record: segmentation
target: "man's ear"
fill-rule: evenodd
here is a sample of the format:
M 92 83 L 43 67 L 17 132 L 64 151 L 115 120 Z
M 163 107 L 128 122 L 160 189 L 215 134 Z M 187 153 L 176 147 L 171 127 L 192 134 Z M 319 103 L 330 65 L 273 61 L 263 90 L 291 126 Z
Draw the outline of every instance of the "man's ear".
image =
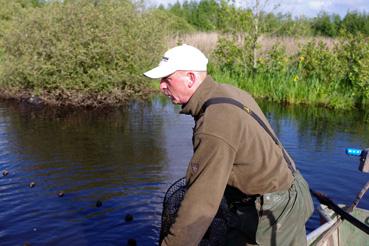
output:
M 193 86 L 196 82 L 196 74 L 194 72 L 190 71 L 187 73 L 187 76 L 189 80 L 188 85 L 187 84 L 188 88 L 194 87 Z

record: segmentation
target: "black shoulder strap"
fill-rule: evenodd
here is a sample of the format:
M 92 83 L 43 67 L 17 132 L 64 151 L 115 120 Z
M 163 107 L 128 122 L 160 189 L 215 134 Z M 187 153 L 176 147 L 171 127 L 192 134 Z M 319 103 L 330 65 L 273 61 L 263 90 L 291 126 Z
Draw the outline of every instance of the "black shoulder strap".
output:
M 283 156 L 287 163 L 289 168 L 292 171 L 293 175 L 296 170 L 286 152 L 286 151 L 279 141 L 270 130 L 261 118 L 248 107 L 240 102 L 234 99 L 225 97 L 214 97 L 216 98 L 211 98 L 206 101 L 202 106 L 201 110 L 203 113 L 206 111 L 207 107 L 211 105 L 224 103 L 231 104 L 238 107 L 243 110 L 255 119 L 259 124 L 268 134 L 273 140 L 282 150 Z

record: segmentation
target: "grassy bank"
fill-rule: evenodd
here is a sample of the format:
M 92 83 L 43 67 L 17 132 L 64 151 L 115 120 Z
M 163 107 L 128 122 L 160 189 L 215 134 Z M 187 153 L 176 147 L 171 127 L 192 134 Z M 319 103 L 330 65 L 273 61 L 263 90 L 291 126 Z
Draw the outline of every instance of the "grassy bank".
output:
M 225 39 L 219 41 L 217 46 L 211 54 L 212 59 L 211 70 L 216 77 L 220 77 L 220 81 L 231 80 L 239 87 L 247 90 L 256 97 L 262 97 L 273 101 L 300 104 L 308 104 L 324 106 L 339 109 L 366 109 L 369 101 L 369 47 L 368 38 L 359 35 L 355 36 L 349 36 L 336 40 L 332 47 L 321 41 L 313 40 L 301 45 L 297 52 L 289 54 L 283 45 L 277 44 L 270 49 L 259 53 L 256 57 L 251 47 L 246 44 L 239 45 L 231 40 Z
M 217 71 L 212 70 L 212 74 L 215 79 L 220 82 L 231 84 L 242 89 L 247 91 L 255 97 L 279 103 L 296 104 L 301 104 L 327 107 L 337 109 L 350 109 L 355 108 L 356 100 L 350 93 L 344 90 L 338 90 L 312 79 L 304 81 L 297 81 L 295 76 L 282 76 L 263 74 L 258 74 L 254 76 L 246 77 L 242 77 L 225 72 Z

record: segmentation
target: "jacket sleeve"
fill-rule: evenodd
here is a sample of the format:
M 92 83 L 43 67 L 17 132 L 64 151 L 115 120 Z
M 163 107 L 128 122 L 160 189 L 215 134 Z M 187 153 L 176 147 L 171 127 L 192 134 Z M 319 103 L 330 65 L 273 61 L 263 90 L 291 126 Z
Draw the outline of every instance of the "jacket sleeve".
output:
M 176 221 L 170 229 L 169 235 L 163 240 L 162 245 L 174 246 L 189 245 L 198 245 L 213 219 L 218 209 L 231 172 L 235 157 L 236 150 L 219 136 L 201 133 L 194 136 L 194 154 L 189 165 L 187 172 L 187 179 L 189 183 L 189 187 L 180 206 L 177 216 Z

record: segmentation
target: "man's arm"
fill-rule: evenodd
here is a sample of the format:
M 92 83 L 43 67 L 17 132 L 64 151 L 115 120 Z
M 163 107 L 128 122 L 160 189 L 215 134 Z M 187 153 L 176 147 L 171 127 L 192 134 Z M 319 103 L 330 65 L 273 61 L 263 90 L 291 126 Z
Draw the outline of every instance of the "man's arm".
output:
M 219 137 L 207 134 L 196 134 L 194 137 L 194 147 L 195 151 L 188 168 L 187 176 L 189 183 L 189 187 L 180 206 L 175 222 L 170 229 L 169 235 L 164 239 L 162 245 L 176 246 L 185 245 L 198 245 L 213 219 L 218 209 L 231 172 L 235 157 L 235 149 L 228 144 L 225 140 Z

